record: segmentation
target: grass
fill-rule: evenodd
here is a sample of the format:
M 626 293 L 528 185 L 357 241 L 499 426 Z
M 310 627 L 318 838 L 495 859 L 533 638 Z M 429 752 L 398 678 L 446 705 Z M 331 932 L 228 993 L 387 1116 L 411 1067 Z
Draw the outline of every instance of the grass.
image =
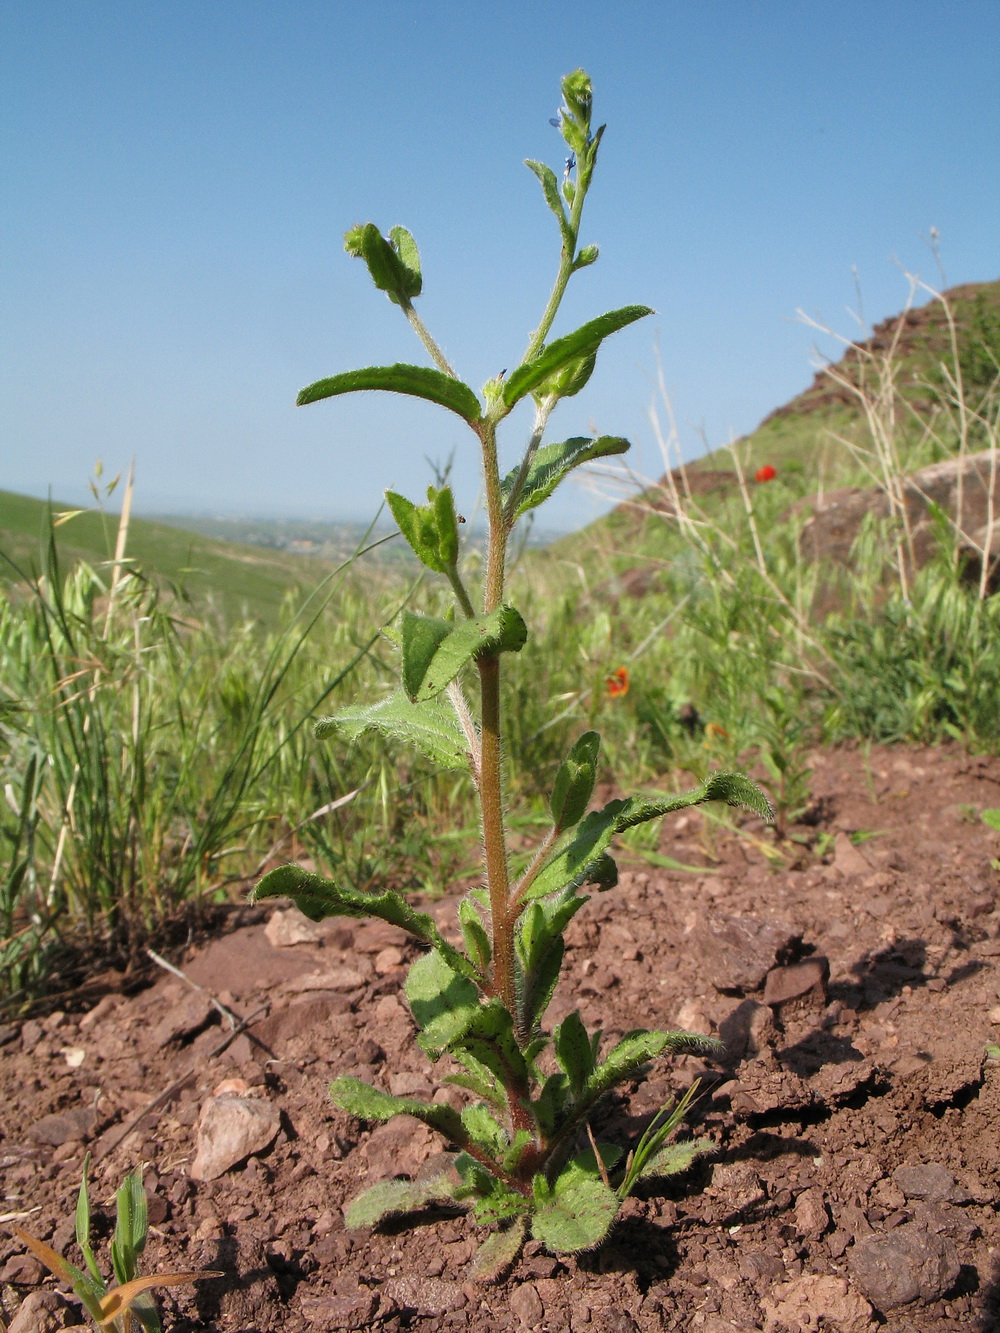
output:
M 0 493 L 1 549 L 19 565 L 0 596 L 0 994 L 15 1008 L 61 974 L 68 947 L 125 964 L 141 945 L 198 904 L 234 897 L 273 858 L 301 857 L 358 888 L 443 891 L 473 880 L 478 854 L 469 785 L 369 734 L 354 746 L 313 740 L 312 718 L 355 701 L 372 702 L 395 684 L 393 649 L 377 633 L 412 593 L 408 567 L 359 555 L 334 568 L 310 597 L 302 571 L 322 581 L 322 564 L 235 547 L 132 520 L 125 561 L 115 566 L 115 521 L 88 512 L 51 532 L 40 503 Z M 599 727 L 606 748 L 602 784 L 623 789 L 666 785 L 680 773 L 701 780 L 712 768 L 745 766 L 760 776 L 779 806 L 779 833 L 789 831 L 809 798 L 808 752 L 818 741 L 959 741 L 973 749 L 996 749 L 1000 674 L 1000 600 L 961 580 L 946 530 L 938 558 L 901 584 L 897 554 L 906 534 L 888 523 L 857 542 L 836 613 L 817 621 L 813 611 L 819 573 L 800 554 L 801 502 L 839 448 L 844 479 L 867 483 L 863 466 L 826 431 L 873 453 L 895 427 L 894 474 L 924 460 L 997 444 L 998 386 L 988 378 L 992 304 L 962 297 L 979 320 L 957 322 L 956 355 L 926 362 L 914 380 L 907 347 L 874 349 L 865 401 L 775 416 L 743 447 L 697 465 L 731 473 L 729 486 L 706 496 L 648 489 L 640 503 L 590 527 L 571 560 L 562 544 L 524 552 L 513 575 L 511 599 L 537 629 L 506 685 L 513 840 L 533 830 L 566 748 L 586 728 Z M 639 567 L 651 586 L 640 598 L 623 592 L 623 578 Z M 768 485 L 738 482 L 766 461 L 779 471 Z M 668 850 L 639 839 L 632 851 L 655 862 Z M 608 677 L 625 667 L 628 692 L 609 688 Z M 885 394 L 885 354 L 898 358 Z

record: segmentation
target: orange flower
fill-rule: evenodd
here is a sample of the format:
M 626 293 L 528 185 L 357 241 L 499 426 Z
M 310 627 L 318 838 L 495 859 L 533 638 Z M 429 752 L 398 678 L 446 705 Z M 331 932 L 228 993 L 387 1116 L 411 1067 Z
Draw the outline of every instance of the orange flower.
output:
M 777 477 L 777 471 L 772 465 L 768 464 L 758 469 L 755 475 L 755 481 L 761 483 L 771 481 Z
M 610 698 L 620 697 L 627 693 L 629 688 L 629 672 L 627 667 L 621 666 L 605 679 L 607 693 Z
M 705 726 L 706 743 L 711 744 L 716 738 L 723 739 L 729 739 L 729 733 L 720 725 L 710 721 Z

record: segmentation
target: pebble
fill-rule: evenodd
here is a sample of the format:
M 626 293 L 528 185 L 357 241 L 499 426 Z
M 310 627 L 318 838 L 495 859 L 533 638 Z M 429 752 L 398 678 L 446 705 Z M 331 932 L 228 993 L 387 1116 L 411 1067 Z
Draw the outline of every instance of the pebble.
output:
M 274 948 L 292 947 L 301 944 L 314 944 L 321 938 L 315 924 L 296 907 L 285 910 L 274 910 L 265 927 L 264 932 L 267 939 Z
M 31 1292 L 21 1305 L 8 1326 L 8 1333 L 55 1333 L 66 1328 L 70 1317 L 70 1309 L 67 1303 L 59 1293 L 46 1290 Z
M 968 1198 L 968 1193 L 957 1186 L 955 1178 L 940 1162 L 914 1165 L 902 1165 L 893 1172 L 892 1179 L 907 1199 L 924 1199 L 930 1201 L 961 1202 Z
M 925 1304 L 942 1296 L 954 1283 L 959 1275 L 960 1263 L 955 1246 L 946 1236 L 930 1233 L 918 1224 L 911 1222 L 902 1224 L 883 1235 L 873 1235 L 857 1242 L 848 1255 L 848 1266 L 852 1280 L 878 1310 L 883 1312 L 918 1301 Z
M 205 1181 L 215 1179 L 252 1154 L 261 1152 L 272 1143 L 280 1127 L 280 1113 L 277 1106 L 262 1099 L 225 1095 L 208 1099 L 202 1107 L 197 1136 L 197 1151 L 189 1173 L 192 1179 Z
M 826 958 L 815 956 L 800 962 L 773 969 L 767 975 L 764 992 L 764 1004 L 775 1007 L 814 992 L 817 1004 L 822 1005 L 826 1003 L 825 988 L 829 975 L 829 964 Z
M 541 1322 L 544 1312 L 541 1300 L 535 1287 L 531 1282 L 525 1282 L 515 1288 L 510 1297 L 510 1309 L 519 1321 L 522 1327 L 528 1329 L 535 1329 Z
M 834 1328 L 840 1333 L 867 1333 L 873 1326 L 871 1305 L 844 1278 L 831 1275 L 804 1274 L 789 1281 L 775 1286 L 761 1304 L 765 1319 L 765 1333 L 776 1333 L 791 1328 L 814 1328 L 821 1319 L 824 1326 Z

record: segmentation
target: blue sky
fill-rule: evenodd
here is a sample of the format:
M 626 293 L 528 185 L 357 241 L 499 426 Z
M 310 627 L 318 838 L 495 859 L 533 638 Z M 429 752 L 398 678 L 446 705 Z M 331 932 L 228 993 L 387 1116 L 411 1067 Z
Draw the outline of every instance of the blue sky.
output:
M 416 498 L 430 478 L 427 461 L 454 453 L 459 507 L 476 504 L 475 438 L 453 416 L 414 400 L 371 394 L 294 409 L 296 390 L 318 378 L 359 365 L 425 358 L 404 320 L 342 249 L 342 231 L 360 221 L 407 225 L 421 246 L 425 283 L 419 309 L 460 374 L 475 386 L 518 359 L 543 307 L 558 259 L 558 232 L 523 158 L 542 158 L 561 171 L 563 142 L 552 127 L 560 76 L 583 65 L 595 81 L 595 119 L 608 125 L 581 239 L 601 244 L 601 261 L 574 279 L 556 334 L 608 309 L 643 301 L 658 313 L 609 340 L 587 391 L 558 409 L 550 439 L 598 430 L 630 437 L 641 472 L 662 471 L 647 417 L 658 344 L 687 454 L 743 433 L 811 380 L 814 335 L 794 320 L 799 306 L 851 334 L 857 269 L 868 323 L 899 310 L 909 290 L 900 266 L 941 282 L 925 237 L 937 227 L 948 284 L 1000 277 L 997 202 L 1000 197 L 1000 8 L 995 1 L 619 0 L 619 4 L 410 0 L 356 4 L 245 0 L 6 0 L 0 8 L 0 298 L 4 307 L 0 377 L 0 488 L 76 501 L 99 456 L 110 473 L 136 455 L 138 509 L 330 517 L 370 517 L 388 484 Z M 571 527 L 592 517 L 598 500 L 568 487 L 545 513 L 545 525 Z M 526 423 L 513 417 L 505 445 L 512 460 Z

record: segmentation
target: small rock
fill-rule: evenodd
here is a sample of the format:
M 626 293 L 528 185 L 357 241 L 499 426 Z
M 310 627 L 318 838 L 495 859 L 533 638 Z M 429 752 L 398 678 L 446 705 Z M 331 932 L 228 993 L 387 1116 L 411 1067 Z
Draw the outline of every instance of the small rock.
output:
M 282 988 L 289 993 L 299 993 L 318 990 L 347 991 L 358 989 L 365 984 L 366 978 L 356 969 L 346 965 L 334 965 L 325 971 L 313 973 L 291 979 Z
M 795 1201 L 794 1212 L 795 1226 L 801 1236 L 818 1240 L 828 1228 L 830 1221 L 829 1213 L 821 1189 L 814 1187 L 800 1192 Z
M 787 1282 L 777 1285 L 762 1302 L 766 1333 L 782 1333 L 789 1328 L 814 1328 L 821 1319 L 824 1326 L 835 1328 L 838 1333 L 866 1333 L 873 1328 L 872 1309 L 867 1300 L 857 1293 L 844 1278 L 831 1275 L 804 1274 Z
M 381 1286 L 381 1294 L 389 1297 L 400 1310 L 412 1311 L 421 1316 L 442 1316 L 450 1311 L 462 1308 L 466 1303 L 466 1297 L 459 1282 L 423 1277 L 399 1277 L 390 1279 Z
M 217 1013 L 206 993 L 202 991 L 191 991 L 179 1004 L 171 1005 L 166 1015 L 155 1028 L 151 1036 L 151 1043 L 157 1047 L 162 1047 L 192 1036 L 197 1033 L 217 1017 Z
M 10 1283 L 21 1286 L 35 1286 L 40 1283 L 45 1275 L 45 1271 L 43 1267 L 33 1254 L 21 1253 L 10 1257 L 0 1271 L 0 1282 Z
M 214 1180 L 252 1154 L 261 1152 L 272 1143 L 280 1127 L 280 1113 L 277 1107 L 268 1101 L 227 1095 L 207 1100 L 202 1108 L 197 1137 L 197 1152 L 189 1173 L 194 1180 Z
M 36 1020 L 28 1019 L 22 1025 L 20 1031 L 22 1050 L 27 1053 L 35 1048 L 44 1035 L 44 1029 L 41 1023 Z
M 715 915 L 697 925 L 690 939 L 701 955 L 703 973 L 719 991 L 752 991 L 758 989 L 784 949 L 790 946 L 799 936 L 792 928 L 781 922 L 749 915 L 738 917 Z
M 869 876 L 872 870 L 872 866 L 856 845 L 852 841 L 846 832 L 838 832 L 835 837 L 833 867 L 841 874 L 847 876 Z
M 96 1123 L 96 1112 L 93 1107 L 77 1107 L 47 1115 L 38 1120 L 28 1130 L 29 1137 L 36 1142 L 55 1147 L 67 1142 L 84 1141 L 93 1133 Z
M 682 1004 L 677 1012 L 675 1023 L 678 1030 L 706 1035 L 711 1035 L 711 1024 L 705 1014 L 699 1001 L 693 998 L 688 998 Z
M 518 1319 L 523 1327 L 527 1329 L 534 1329 L 538 1327 L 542 1320 L 544 1312 L 541 1300 L 535 1287 L 531 1282 L 525 1282 L 515 1288 L 510 1297 L 510 1310 Z
M 30 1293 L 22 1303 L 8 1327 L 8 1333 L 55 1333 L 68 1327 L 75 1317 L 68 1304 L 59 1293 L 47 1290 Z
M 877 1309 L 882 1312 L 917 1301 L 925 1304 L 942 1296 L 955 1283 L 960 1271 L 960 1263 L 954 1244 L 946 1236 L 930 1233 L 914 1221 L 900 1225 L 884 1235 L 873 1235 L 855 1244 L 848 1256 L 848 1266 L 853 1280 Z
M 821 1007 L 826 1001 L 825 987 L 829 976 L 829 963 L 825 957 L 814 956 L 797 963 L 773 969 L 767 975 L 764 992 L 764 1004 L 774 1008 L 793 1000 L 807 997 Z
M 429 1091 L 427 1078 L 422 1074 L 412 1071 L 398 1071 L 388 1075 L 389 1090 L 393 1096 L 404 1097 L 419 1095 L 426 1096 Z
M 751 998 L 746 998 L 720 1023 L 719 1036 L 726 1048 L 726 1063 L 735 1064 L 745 1058 L 753 1059 L 777 1041 L 778 1033 L 771 1007 Z
M 402 966 L 404 962 L 403 951 L 394 945 L 386 947 L 379 951 L 374 960 L 374 970 L 379 975 L 385 975 Z
M 968 1197 L 967 1192 L 958 1188 L 955 1178 L 947 1168 L 937 1162 L 928 1164 L 902 1165 L 893 1172 L 893 1180 L 907 1199 L 924 1199 L 930 1201 L 940 1201 L 959 1202 Z M 962 1198 L 955 1198 L 956 1191 Z
M 759 1177 L 748 1163 L 716 1164 L 713 1169 L 711 1183 L 706 1192 L 721 1199 L 728 1215 L 742 1214 L 767 1200 L 766 1191 Z
M 368 1289 L 358 1286 L 353 1292 L 335 1293 L 320 1295 L 305 1295 L 300 1302 L 301 1313 L 312 1326 L 320 1330 L 360 1330 L 370 1327 L 378 1305 L 378 1294 Z
M 285 910 L 275 910 L 270 917 L 264 929 L 265 935 L 272 947 L 280 948 L 290 947 L 301 944 L 315 944 L 320 938 L 320 933 L 313 922 L 295 907 Z

